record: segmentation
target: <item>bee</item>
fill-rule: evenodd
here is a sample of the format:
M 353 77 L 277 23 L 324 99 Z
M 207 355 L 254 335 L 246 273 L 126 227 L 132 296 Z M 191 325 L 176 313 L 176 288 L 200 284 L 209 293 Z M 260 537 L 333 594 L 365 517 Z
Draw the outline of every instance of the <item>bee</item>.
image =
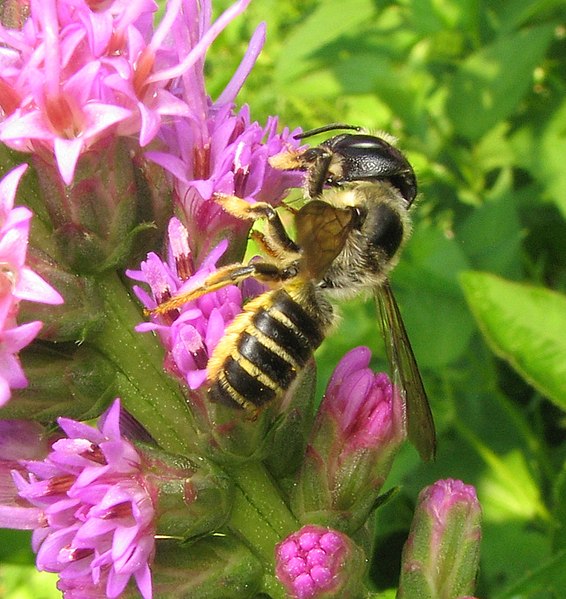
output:
M 266 404 L 283 396 L 336 321 L 331 298 L 347 299 L 364 292 L 374 292 L 379 306 L 381 328 L 395 384 L 406 398 L 408 436 L 424 459 L 431 459 L 436 451 L 434 425 L 425 390 L 399 310 L 387 278 L 411 232 L 408 210 L 416 195 L 416 179 L 412 168 L 401 152 L 385 139 L 363 133 L 351 126 L 331 125 L 298 135 L 303 138 L 336 128 L 356 129 L 357 133 L 340 134 L 309 150 L 285 152 L 271 160 L 276 168 L 305 170 L 307 202 L 294 214 L 295 238 L 291 239 L 274 207 L 262 202 L 251 204 L 239 197 L 218 194 L 215 199 L 227 212 L 240 219 L 265 221 L 264 233 L 253 229 L 252 234 L 267 259 L 223 266 L 209 276 L 199 287 L 173 297 L 150 311 L 155 314 L 163 314 L 205 294 L 252 277 L 266 284 L 269 289 L 246 304 L 242 312 L 231 323 L 209 359 L 207 370 L 209 400 L 245 410 L 254 415 Z

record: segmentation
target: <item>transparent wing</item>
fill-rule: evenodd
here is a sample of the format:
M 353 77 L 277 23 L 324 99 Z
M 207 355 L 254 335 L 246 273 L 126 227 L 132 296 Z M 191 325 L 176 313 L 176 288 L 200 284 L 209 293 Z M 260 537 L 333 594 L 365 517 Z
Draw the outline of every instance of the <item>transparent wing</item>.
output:
M 303 266 L 310 277 L 316 279 L 323 275 L 344 247 L 347 239 L 352 230 L 354 223 L 354 213 L 351 209 L 336 207 L 324 201 L 316 200 L 311 200 L 302 207 L 296 215 L 295 220 L 297 235 L 297 242 L 303 253 Z
M 388 281 L 375 290 L 375 295 L 379 313 L 380 328 L 384 339 L 387 357 L 390 365 L 393 384 L 398 387 L 405 396 L 407 420 L 407 430 L 409 439 L 416 448 L 423 460 L 428 461 L 434 458 L 436 449 L 436 437 L 434 423 L 427 396 L 411 345 L 396 301 Z

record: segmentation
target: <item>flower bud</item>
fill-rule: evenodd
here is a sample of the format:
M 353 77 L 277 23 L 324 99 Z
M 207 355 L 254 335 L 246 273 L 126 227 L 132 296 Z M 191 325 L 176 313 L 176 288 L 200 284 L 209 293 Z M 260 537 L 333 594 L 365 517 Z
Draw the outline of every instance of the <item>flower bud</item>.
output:
M 69 186 L 64 183 L 53 156 L 48 153 L 34 154 L 33 159 L 38 177 L 40 195 L 44 202 L 60 259 L 76 273 L 91 274 L 124 267 L 132 257 L 136 238 L 139 233 L 149 228 L 164 227 L 165 213 L 169 214 L 169 194 L 164 181 L 157 173 L 157 167 L 152 167 L 152 175 L 148 177 L 149 165 L 132 159 L 132 149 L 124 138 L 108 138 L 100 141 L 88 151 L 80 155 L 73 180 Z
M 201 458 L 196 461 L 180 456 L 174 456 L 150 447 L 138 448 L 142 456 L 146 480 L 157 490 L 156 505 L 156 530 L 158 535 L 180 538 L 184 540 L 206 534 L 217 529 L 224 524 L 230 512 L 233 496 L 231 484 L 223 473 L 209 462 Z
M 348 536 L 332 529 L 308 524 L 276 546 L 276 575 L 292 599 L 331 598 L 357 597 L 362 595 L 362 578 L 364 574 L 366 562 L 363 553 Z
M 114 396 L 109 396 L 115 389 L 116 370 L 114 365 L 104 356 L 96 350 L 85 345 L 66 355 L 62 350 L 56 354 L 49 348 L 34 344 L 23 351 L 20 355 L 24 369 L 29 379 L 28 387 L 15 392 L 14 397 L 18 399 L 9 403 L 2 411 L 3 418 L 35 418 L 45 421 L 53 420 L 62 414 L 75 417 L 88 418 L 100 413 L 101 409 Z
M 264 574 L 261 562 L 247 547 L 229 536 L 216 536 L 203 539 L 189 545 L 180 545 L 174 541 L 159 540 L 155 561 L 152 567 L 155 597 L 206 597 L 215 598 L 228 597 L 234 599 L 255 597 L 260 590 Z
M 474 488 L 458 480 L 449 479 L 438 481 L 420 492 L 409 536 L 403 551 L 398 599 L 449 599 L 473 594 L 476 580 L 479 557 L 481 510 Z
M 314 521 L 349 531 L 355 531 L 363 524 L 374 507 L 381 488 L 390 469 L 393 458 L 405 437 L 402 400 L 385 373 L 376 374 L 368 368 L 371 357 L 369 349 L 360 347 L 352 350 L 343 358 L 334 371 L 319 411 L 308 447 L 302 470 L 292 498 L 295 513 L 300 515 L 301 521 Z

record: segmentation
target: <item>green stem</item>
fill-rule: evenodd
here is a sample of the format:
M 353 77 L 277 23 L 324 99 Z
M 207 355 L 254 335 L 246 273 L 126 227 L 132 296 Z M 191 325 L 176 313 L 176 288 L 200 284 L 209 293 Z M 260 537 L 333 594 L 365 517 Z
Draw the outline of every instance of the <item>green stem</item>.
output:
M 186 402 L 177 384 L 163 369 L 163 352 L 154 335 L 150 333 L 138 333 L 133 329 L 142 319 L 139 309 L 116 273 L 111 273 L 100 279 L 99 283 L 105 302 L 105 326 L 96 339 L 96 345 L 116 366 L 118 373 L 118 388 L 123 404 L 134 417 L 139 421 L 166 451 L 185 454 L 195 451 L 198 441 L 198 433 L 193 419 Z
M 300 527 L 300 525 L 285 503 L 278 488 L 261 463 L 250 461 L 231 468 L 229 473 L 236 484 L 236 493 L 229 523 L 230 528 L 250 545 L 265 565 L 264 590 L 272 599 L 283 599 L 287 596 L 283 588 L 274 575 L 275 545 Z
M 261 463 L 250 461 L 230 469 L 230 475 L 235 482 L 238 490 L 229 525 L 249 542 L 257 551 L 266 563 L 273 564 L 274 546 L 284 538 L 298 529 L 300 525 L 285 503 L 278 489 Z
M 263 591 L 272 599 L 288 599 L 289 596 L 281 584 L 275 576 L 270 575 L 266 575 L 264 578 Z
M 233 470 L 232 476 L 242 491 L 256 507 L 259 512 L 263 514 L 276 532 L 283 538 L 297 530 L 299 523 L 288 507 L 282 497 L 279 489 L 261 462 L 248 461 Z

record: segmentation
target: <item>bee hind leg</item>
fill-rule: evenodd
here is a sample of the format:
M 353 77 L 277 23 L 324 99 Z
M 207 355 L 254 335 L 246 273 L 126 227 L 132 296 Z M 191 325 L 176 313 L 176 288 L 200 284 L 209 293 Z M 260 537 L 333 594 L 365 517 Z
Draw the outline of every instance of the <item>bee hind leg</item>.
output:
M 152 309 L 145 312 L 149 314 L 164 314 L 172 310 L 180 308 L 186 303 L 197 299 L 202 296 L 227 286 L 236 284 L 250 277 L 266 283 L 276 283 L 296 276 L 297 270 L 295 266 L 280 268 L 274 264 L 263 262 L 256 262 L 248 264 L 235 264 L 222 267 L 208 276 L 201 285 L 189 291 L 176 295 Z

